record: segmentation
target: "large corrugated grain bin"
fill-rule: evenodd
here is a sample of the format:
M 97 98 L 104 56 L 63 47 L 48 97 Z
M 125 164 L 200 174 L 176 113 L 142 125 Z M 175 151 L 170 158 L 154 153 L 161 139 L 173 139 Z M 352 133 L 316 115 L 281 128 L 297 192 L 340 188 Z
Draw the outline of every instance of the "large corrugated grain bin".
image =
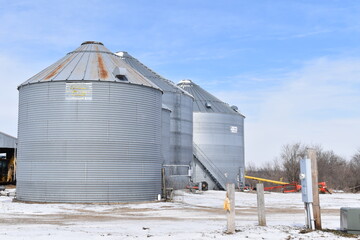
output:
M 169 80 L 164 78 L 147 67 L 138 60 L 126 52 L 118 52 L 115 53 L 135 70 L 161 88 L 164 91 L 162 99 L 163 103 L 171 110 L 170 119 L 170 141 L 168 157 L 165 159 L 164 163 L 166 178 L 166 186 L 176 189 L 184 189 L 189 183 L 190 177 L 188 173 L 193 159 L 192 153 L 193 137 L 193 97 L 188 93 Z
M 40 202 L 123 202 L 156 200 L 161 191 L 161 124 L 162 90 L 125 64 L 119 57 L 112 53 L 99 42 L 84 42 L 80 47 L 19 86 L 19 106 L 17 196 L 17 200 Z
M 209 184 L 209 188 L 225 189 L 227 183 L 234 183 L 240 188 L 244 181 L 244 117 L 235 106 L 231 107 L 200 87 L 190 80 L 183 80 L 177 85 L 194 96 L 193 117 L 194 124 L 193 129 L 195 163 L 193 174 L 193 180 L 196 182 L 207 181 Z

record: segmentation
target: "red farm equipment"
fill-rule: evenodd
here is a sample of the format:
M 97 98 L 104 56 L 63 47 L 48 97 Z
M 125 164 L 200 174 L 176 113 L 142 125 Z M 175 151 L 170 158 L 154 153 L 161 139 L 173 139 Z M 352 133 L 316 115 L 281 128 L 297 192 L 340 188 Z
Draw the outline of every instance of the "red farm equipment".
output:
M 249 176 L 245 176 L 245 178 L 259 181 L 260 182 L 267 182 L 275 184 L 279 185 L 278 186 L 264 187 L 265 192 L 266 191 L 269 191 L 277 189 L 282 189 L 282 192 L 285 193 L 297 192 L 301 191 L 301 185 L 297 182 L 293 182 L 289 183 L 285 182 L 272 180 L 268 179 L 255 177 Z M 326 185 L 326 182 L 319 182 L 318 185 L 319 193 L 331 193 L 328 189 Z

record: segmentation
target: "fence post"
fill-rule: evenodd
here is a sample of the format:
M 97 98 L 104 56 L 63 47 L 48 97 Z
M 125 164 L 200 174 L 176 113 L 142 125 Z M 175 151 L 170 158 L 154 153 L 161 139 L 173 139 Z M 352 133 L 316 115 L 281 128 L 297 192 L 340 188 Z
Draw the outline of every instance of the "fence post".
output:
M 266 226 L 266 220 L 265 209 L 264 192 L 264 187 L 263 183 L 257 183 L 256 186 L 257 194 L 257 198 L 258 216 L 258 220 L 259 226 Z
M 227 232 L 228 234 L 232 234 L 235 233 L 235 184 L 233 183 L 228 183 L 227 186 L 227 191 L 226 195 L 230 202 L 230 207 L 227 211 Z
M 320 202 L 319 196 L 318 185 L 318 173 L 317 164 L 316 151 L 313 149 L 308 149 L 308 157 L 310 158 L 311 162 L 312 179 L 313 197 L 313 214 L 315 225 L 315 229 L 320 230 L 322 229 L 321 222 Z

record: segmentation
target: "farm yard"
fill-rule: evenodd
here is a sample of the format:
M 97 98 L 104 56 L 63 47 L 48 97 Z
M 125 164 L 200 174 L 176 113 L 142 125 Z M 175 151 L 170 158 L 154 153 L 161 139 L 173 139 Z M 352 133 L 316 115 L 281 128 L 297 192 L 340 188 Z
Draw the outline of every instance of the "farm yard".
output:
M 360 239 L 360 71 L 360 17 L 360 1 L 343 0 L 311 1 L 188 1 L 98 1 L 0 1 L 1 37 L 0 44 L 0 240 L 49 240 L 186 239 L 254 239 L 265 240 Z M 359 235 L 349 234 L 341 230 L 353 231 Z
M 88 240 L 95 239 L 349 239 L 348 236 L 341 236 L 330 231 L 305 231 L 304 226 L 306 220 L 300 193 L 285 194 L 281 193 L 265 193 L 267 227 L 258 227 L 257 216 L 256 194 L 249 192 L 236 192 L 236 233 L 232 235 L 225 234 L 226 220 L 225 212 L 222 207 L 226 192 L 220 191 L 208 191 L 196 194 L 185 191 L 175 191 L 173 202 L 154 202 L 123 204 L 40 204 L 16 202 L 11 195 L 0 197 L 0 238 L 9 240 L 30 239 L 84 239 Z M 360 194 L 335 193 L 320 195 L 323 229 L 339 230 L 340 224 L 340 207 L 360 207 Z

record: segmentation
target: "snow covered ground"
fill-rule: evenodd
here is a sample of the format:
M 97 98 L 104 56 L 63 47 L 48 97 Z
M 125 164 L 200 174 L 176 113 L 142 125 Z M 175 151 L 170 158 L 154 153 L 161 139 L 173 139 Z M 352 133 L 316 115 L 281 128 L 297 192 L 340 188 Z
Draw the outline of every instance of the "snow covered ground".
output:
M 194 194 L 182 191 L 176 191 L 174 202 L 162 202 L 119 204 L 33 204 L 16 202 L 12 201 L 12 197 L 0 196 L 0 239 L 12 240 L 29 239 L 35 240 L 44 239 L 66 240 L 71 239 L 83 240 L 102 239 L 200 239 L 272 239 L 349 239 L 329 232 L 317 231 L 305 233 L 300 233 L 304 226 L 305 217 L 300 193 L 285 194 L 281 193 L 266 193 L 265 198 L 267 221 L 267 227 L 257 226 L 256 193 L 236 192 L 236 233 L 232 235 L 225 234 L 226 222 L 225 212 L 222 208 L 226 192 L 218 191 L 208 191 L 201 194 Z M 337 193 L 330 195 L 320 195 L 323 228 L 340 229 L 340 207 L 360 207 L 360 194 Z

